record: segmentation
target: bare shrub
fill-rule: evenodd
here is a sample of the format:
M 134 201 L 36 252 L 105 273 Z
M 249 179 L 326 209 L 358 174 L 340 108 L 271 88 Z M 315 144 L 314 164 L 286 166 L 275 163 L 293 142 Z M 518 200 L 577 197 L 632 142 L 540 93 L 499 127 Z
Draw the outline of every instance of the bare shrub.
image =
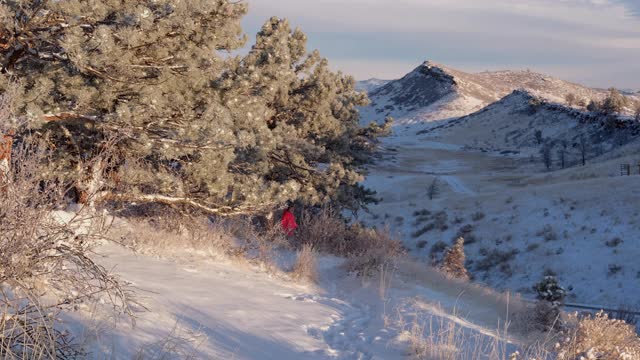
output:
M 476 266 L 477 270 L 482 271 L 488 271 L 494 268 L 507 263 L 514 259 L 519 252 L 517 249 L 513 249 L 504 251 L 498 249 L 494 249 L 487 254 L 483 259 L 479 260 Z
M 62 358 L 76 356 L 80 353 L 70 342 L 69 336 L 57 330 L 57 311 L 72 311 L 83 303 L 105 301 L 111 304 L 115 310 L 131 315 L 129 304 L 131 294 L 122 287 L 118 279 L 101 266 L 95 263 L 89 255 L 96 242 L 104 238 L 107 222 L 87 207 L 80 207 L 73 211 L 60 211 L 66 206 L 64 198 L 67 188 L 64 184 L 43 179 L 48 153 L 35 143 L 26 140 L 15 147 L 5 185 L 0 195 L 0 275 L 2 316 L 0 320 L 2 335 L 0 346 L 0 358 Z
M 354 226 L 350 228 L 350 236 L 349 241 L 353 247 L 350 257 L 346 263 L 347 270 L 356 273 L 360 276 L 371 276 L 382 268 L 389 268 L 398 258 L 404 254 L 404 250 L 400 241 L 394 238 L 391 234 L 389 228 L 381 229 L 369 229 L 359 226 Z
M 292 275 L 295 279 L 305 281 L 313 282 L 317 282 L 318 275 L 317 272 L 316 255 L 312 245 L 306 243 L 298 253 L 296 262 L 293 267 L 292 271 Z
M 417 230 L 410 235 L 414 238 L 418 238 L 423 235 L 435 229 L 436 225 L 434 223 L 430 223 L 426 225 Z
M 621 320 L 612 319 L 602 311 L 594 315 L 580 316 L 576 313 L 569 315 L 569 322 L 573 324 L 564 332 L 563 341 L 560 345 L 558 351 L 558 359 L 562 360 L 595 359 L 610 360 L 619 359 L 628 360 L 640 358 L 640 339 L 636 333 L 634 326 L 628 324 Z
M 81 348 L 72 342 L 73 338 L 67 333 L 58 329 L 56 319 L 59 313 L 59 309 L 53 308 L 43 314 L 42 309 L 47 308 L 36 299 L 27 297 L 23 298 L 16 298 L 4 292 L 3 296 L 0 321 L 0 329 L 2 333 L 2 338 L 0 342 L 0 356 L 4 359 L 71 359 L 85 355 Z
M 474 230 L 474 226 L 470 224 L 466 224 L 460 228 L 453 239 L 453 241 L 454 241 L 462 236 L 465 240 L 465 244 L 470 244 L 474 243 L 478 241 L 478 238 L 473 234 Z
M 428 223 L 412 233 L 412 238 L 417 238 L 432 230 L 437 229 L 441 231 L 446 231 L 448 228 L 448 214 L 444 211 L 440 211 L 434 214 L 427 210 L 424 210 L 413 213 L 417 220 L 413 223 L 417 227 L 424 223 Z
M 485 218 L 486 215 L 482 212 L 477 212 L 473 214 L 472 215 L 471 217 L 473 221 L 479 221 Z
M 545 225 L 543 228 L 536 233 L 536 236 L 544 238 L 544 240 L 548 242 L 558 240 L 558 236 L 551 225 Z
M 447 221 L 448 223 L 448 214 L 444 211 L 440 211 L 434 215 L 434 223 L 435 227 L 439 229 L 441 231 L 446 231 L 448 228 Z
M 615 264 L 609 264 L 608 268 L 608 272 L 607 276 L 610 277 L 614 276 L 623 270 L 623 268 L 621 265 Z
M 430 216 L 431 214 L 431 212 L 429 210 L 425 209 L 416 211 L 413 213 L 414 217 L 419 217 Z
M 541 154 L 546 168 L 548 170 L 551 168 L 552 164 L 552 155 L 553 146 L 548 144 L 545 144 L 540 151 Z
M 616 247 L 620 245 L 624 242 L 621 238 L 617 237 L 616 237 L 612 239 L 605 242 L 606 246 L 611 247 Z
M 536 243 L 532 243 L 527 246 L 527 251 L 530 252 L 537 250 L 540 246 L 540 244 Z
M 448 246 L 446 242 L 442 241 L 437 241 L 439 242 L 434 243 L 430 249 L 430 253 L 432 257 L 433 257 L 441 253 L 446 250 Z
M 291 238 L 287 234 L 285 230 L 279 226 L 272 227 L 262 232 L 257 232 L 255 228 L 249 220 L 244 220 L 244 227 L 236 222 L 235 223 L 240 225 L 238 229 L 234 230 L 235 237 L 243 244 L 245 244 L 250 251 L 257 252 L 257 258 L 260 263 L 265 266 L 271 271 L 275 271 L 277 267 L 276 264 L 277 250 L 282 249 L 290 249 L 292 245 L 290 242 Z M 239 232 L 235 231 L 242 230 Z
M 528 313 L 529 319 L 528 325 L 529 327 L 528 331 L 551 332 L 557 330 L 562 326 L 561 312 L 558 305 L 547 301 L 542 300 L 536 302 L 531 312 Z
M 356 273 L 361 276 L 368 276 L 379 270 L 381 266 L 387 266 L 404 252 L 401 242 L 392 237 L 388 228 L 382 229 L 368 229 L 357 223 L 349 225 L 332 209 L 307 210 L 301 218 L 297 236 L 297 244 L 309 245 L 316 251 L 342 257 L 347 257 L 348 259 L 345 265 L 348 271 Z
M 631 325 L 638 325 L 638 306 L 621 305 L 615 310 L 608 313 L 609 318 L 612 319 L 621 320 Z
M 344 221 L 331 208 L 324 208 L 319 210 L 308 210 L 303 213 L 300 219 L 297 235 L 299 244 L 310 244 L 316 251 L 340 255 L 348 255 L 352 250 L 352 244 L 349 244 L 347 237 L 347 226 Z
M 110 235 L 120 239 L 121 243 L 141 252 L 166 257 L 179 257 L 185 254 L 195 254 L 207 257 L 239 260 L 252 262 L 270 272 L 277 272 L 275 261 L 277 249 L 291 248 L 290 241 L 282 229 L 276 226 L 259 231 L 251 218 L 245 217 L 225 218 L 175 213 L 168 208 L 154 213 L 155 217 L 130 218 L 128 223 L 110 230 Z

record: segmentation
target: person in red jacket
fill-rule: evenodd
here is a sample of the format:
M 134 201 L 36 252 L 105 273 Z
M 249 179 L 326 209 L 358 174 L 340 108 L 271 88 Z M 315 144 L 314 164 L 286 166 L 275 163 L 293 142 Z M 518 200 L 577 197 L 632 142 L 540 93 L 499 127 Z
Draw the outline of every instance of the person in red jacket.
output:
M 298 226 L 296 222 L 295 214 L 294 216 L 293 212 L 294 208 L 293 204 L 289 203 L 284 211 L 282 215 L 281 222 L 281 227 L 287 236 L 293 236 L 294 233 Z

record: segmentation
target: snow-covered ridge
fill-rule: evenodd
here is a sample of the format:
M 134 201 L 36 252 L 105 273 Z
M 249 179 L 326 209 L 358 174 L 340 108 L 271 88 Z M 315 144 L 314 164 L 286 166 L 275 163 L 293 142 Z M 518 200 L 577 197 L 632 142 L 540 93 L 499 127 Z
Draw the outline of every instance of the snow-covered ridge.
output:
M 476 111 L 506 96 L 514 90 L 521 89 L 551 102 L 564 102 L 565 96 L 571 93 L 584 100 L 603 98 L 605 92 L 529 71 L 499 71 L 476 73 L 468 73 L 429 61 L 426 61 L 401 79 L 389 82 L 375 89 L 369 93 L 372 102 L 370 106 L 361 111 L 364 121 L 375 120 L 389 116 L 400 118 L 412 118 L 422 122 L 467 115 Z
M 370 79 L 356 82 L 356 89 L 364 92 L 369 93 L 378 88 L 385 85 L 391 81 L 393 80 L 385 80 L 374 78 Z

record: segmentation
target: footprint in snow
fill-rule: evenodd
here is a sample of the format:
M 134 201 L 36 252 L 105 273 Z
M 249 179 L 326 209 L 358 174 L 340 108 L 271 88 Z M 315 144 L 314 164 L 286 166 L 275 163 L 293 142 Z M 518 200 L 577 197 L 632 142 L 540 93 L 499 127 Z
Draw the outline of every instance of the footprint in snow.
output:
M 318 297 L 314 295 L 303 294 L 299 295 L 277 293 L 274 295 L 279 296 L 281 296 L 289 300 L 314 303 L 318 302 Z
M 374 355 L 370 352 L 369 348 L 371 344 L 383 341 L 383 337 L 367 336 L 366 333 L 371 319 L 368 307 L 345 306 L 346 316 L 331 315 L 333 322 L 331 325 L 322 327 L 307 327 L 306 330 L 309 335 L 317 339 L 323 339 L 337 359 L 352 360 L 366 360 L 374 359 Z

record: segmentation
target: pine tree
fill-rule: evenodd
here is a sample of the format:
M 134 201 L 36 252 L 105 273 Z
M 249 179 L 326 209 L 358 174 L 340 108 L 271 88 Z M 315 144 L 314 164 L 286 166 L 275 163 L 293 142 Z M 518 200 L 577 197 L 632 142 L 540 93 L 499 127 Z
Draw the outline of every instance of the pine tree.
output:
M 592 99 L 587 106 L 586 109 L 591 112 L 597 112 L 601 111 L 601 106 L 596 100 Z
M 81 165 L 102 151 L 110 138 L 118 138 L 115 163 L 129 162 L 122 177 L 130 182 L 131 191 L 124 195 L 144 200 L 143 194 L 163 195 L 168 200 L 190 200 L 198 193 L 199 200 L 216 204 L 216 210 L 230 210 L 224 200 L 228 186 L 237 179 L 227 169 L 234 157 L 234 148 L 239 145 L 230 113 L 212 85 L 224 67 L 224 60 L 217 55 L 218 51 L 235 49 L 244 43 L 239 22 L 247 6 L 223 0 L 208 1 L 204 0 L 166 1 L 143 0 L 103 1 L 33 1 L 7 2 L 0 10 L 0 17 L 3 21 L 0 31 L 4 36 L 1 48 L 2 72 L 18 79 L 22 85 L 23 93 L 19 113 L 28 119 L 30 126 L 48 134 L 57 152 L 52 173 L 59 178 L 76 179 L 84 177 Z M 83 171 L 91 177 L 100 175 L 102 162 L 93 162 L 93 168 Z M 223 169 L 212 175 L 213 169 Z M 95 179 L 85 183 L 96 184 Z
M 353 78 L 329 71 L 327 61 L 316 52 L 307 55 L 305 35 L 300 30 L 291 31 L 286 21 L 273 18 L 262 28 L 250 53 L 244 58 L 224 58 L 218 53 L 239 48 L 245 41 L 239 22 L 246 11 L 246 3 L 227 0 L 200 0 L 42 1 L 6 2 L 0 9 L 0 56 L 3 74 L 0 89 L 7 86 L 9 77 L 17 78 L 22 86 L 18 113 L 29 120 L 29 126 L 48 138 L 56 154 L 50 173 L 54 177 L 77 182 L 79 187 L 98 187 L 97 179 L 106 167 L 119 174 L 120 186 L 102 185 L 109 199 L 121 201 L 154 202 L 186 205 L 219 215 L 249 214 L 268 211 L 288 200 L 297 199 L 309 204 L 321 204 L 363 192 L 350 191 L 361 179 L 359 165 L 367 160 L 375 135 L 359 126 L 358 107 L 367 103 L 366 95 L 356 92 Z M 111 148 L 106 161 L 91 161 L 106 148 Z
M 560 304 L 564 302 L 567 292 L 561 285 L 560 287 L 558 280 L 553 276 L 546 276 L 543 280 L 538 283 L 534 285 L 533 289 L 536 291 L 538 300 L 543 300 L 552 303 L 556 303 Z
M 565 96 L 565 100 L 568 105 L 568 106 L 572 107 L 578 100 L 578 98 L 574 93 L 570 93 Z
M 540 151 L 541 154 L 546 168 L 548 170 L 550 170 L 552 165 L 552 157 L 553 143 L 546 143 L 548 144 L 544 144 Z
M 469 276 L 465 266 L 465 259 L 466 259 L 464 251 L 464 238 L 460 237 L 456 241 L 453 247 L 447 249 L 444 255 L 442 263 L 440 266 L 441 270 L 450 275 L 456 278 L 468 280 Z
M 538 145 L 541 145 L 543 141 L 543 135 L 541 130 L 536 130 L 534 134 L 536 141 Z
M 610 114 L 619 113 L 623 111 L 628 102 L 626 97 L 620 93 L 616 88 L 610 88 L 607 96 L 604 100 L 601 107 L 602 112 L 606 114 Z
M 240 156 L 252 159 L 251 164 L 260 167 L 267 179 L 294 179 L 299 187 L 298 200 L 311 205 L 340 201 L 342 205 L 358 203 L 349 198 L 351 194 L 360 194 L 353 189 L 361 179 L 359 166 L 368 160 L 375 138 L 387 132 L 393 120 L 388 118 L 384 126 L 371 125 L 367 128 L 360 128 L 358 107 L 369 103 L 366 95 L 356 91 L 354 78 L 330 71 L 327 60 L 322 58 L 317 51 L 306 53 L 306 36 L 298 29 L 292 30 L 287 20 L 271 18 L 257 35 L 256 42 L 247 56 L 238 60 L 235 68 L 227 73 L 220 82 L 224 100 L 242 98 L 242 94 L 252 93 L 251 101 L 256 113 L 265 113 L 264 132 L 253 134 L 261 143 L 260 149 L 248 148 Z

